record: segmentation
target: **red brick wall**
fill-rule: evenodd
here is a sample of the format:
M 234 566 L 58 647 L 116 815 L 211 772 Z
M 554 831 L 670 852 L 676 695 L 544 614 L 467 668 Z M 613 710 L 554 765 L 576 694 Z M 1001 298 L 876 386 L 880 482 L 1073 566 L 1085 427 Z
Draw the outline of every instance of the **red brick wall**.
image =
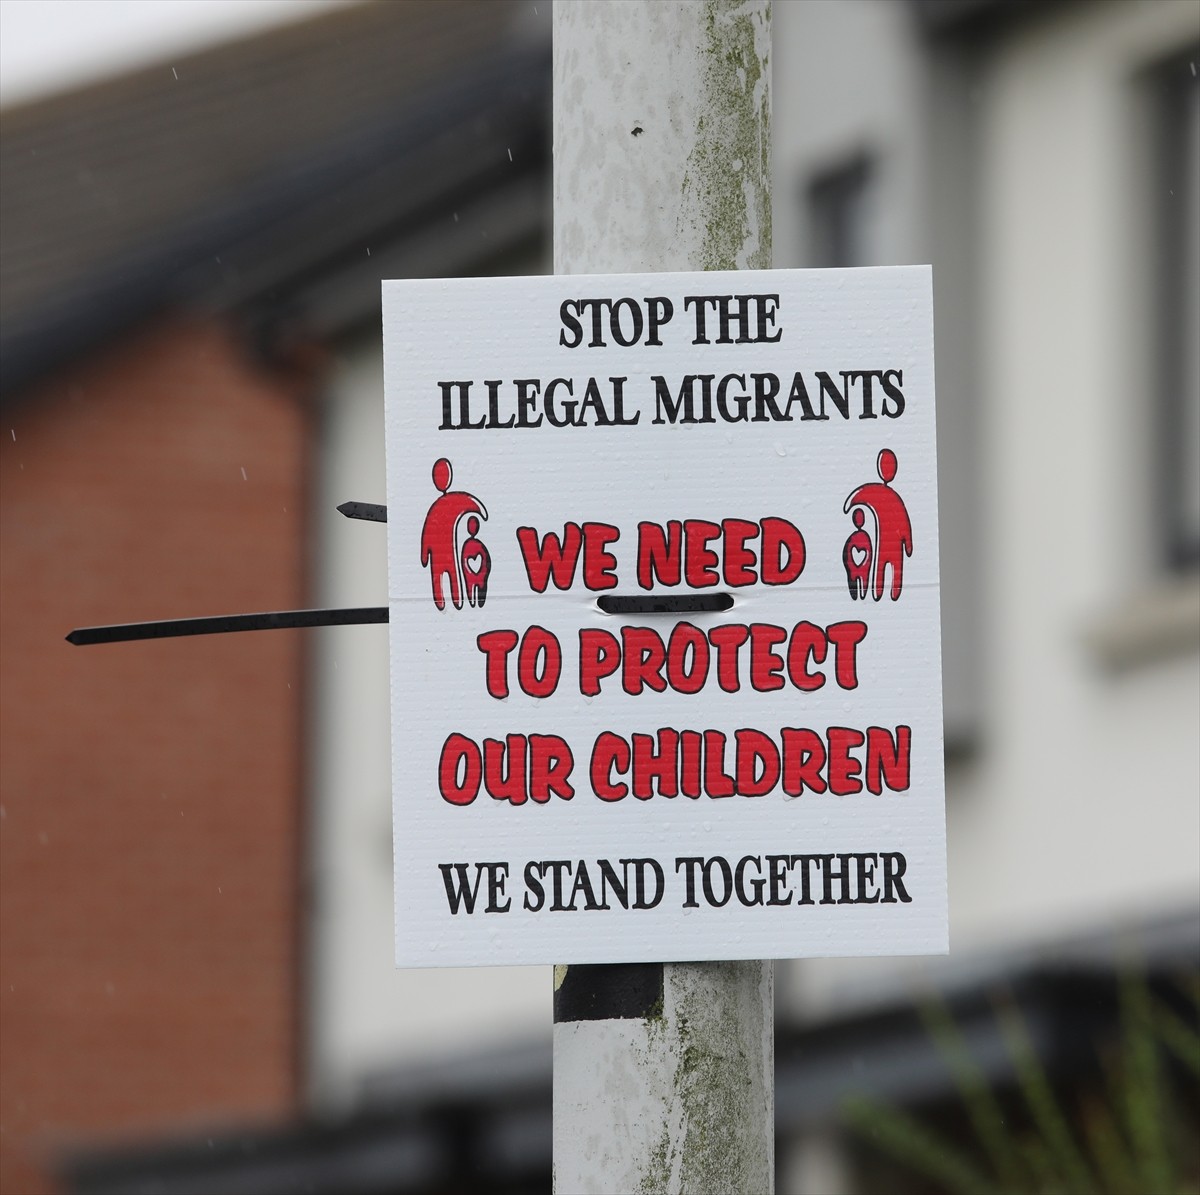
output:
M 297 1098 L 299 831 L 302 751 L 302 630 L 74 648 L 62 636 L 75 625 L 304 606 L 307 415 L 304 379 L 273 376 L 252 364 L 217 324 L 176 321 L 154 327 L 56 378 L 0 412 L 0 1044 L 0 1191 L 16 1195 L 45 1189 L 56 1152 L 73 1144 L 197 1129 L 201 1125 L 286 1114 Z

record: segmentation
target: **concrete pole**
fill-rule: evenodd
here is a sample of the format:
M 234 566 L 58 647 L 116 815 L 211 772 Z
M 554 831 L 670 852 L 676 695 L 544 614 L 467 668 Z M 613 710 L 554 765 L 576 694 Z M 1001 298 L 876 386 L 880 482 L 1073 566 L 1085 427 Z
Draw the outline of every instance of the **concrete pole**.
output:
M 770 160 L 770 0 L 556 0 L 554 19 L 554 262 L 556 274 L 770 267 L 771 263 Z M 557 967 L 555 973 L 554 1080 L 554 1189 L 561 1195 L 626 1192 L 749 1193 L 767 1195 L 774 1190 L 773 971 L 770 962 L 749 962 Z

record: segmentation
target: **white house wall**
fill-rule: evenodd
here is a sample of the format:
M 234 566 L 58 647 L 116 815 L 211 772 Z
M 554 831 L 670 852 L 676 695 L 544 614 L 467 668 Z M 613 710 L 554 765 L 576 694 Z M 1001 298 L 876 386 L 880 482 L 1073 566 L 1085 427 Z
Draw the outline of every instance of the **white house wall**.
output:
M 1194 3 L 1068 5 L 1019 29 L 996 50 L 984 81 L 982 208 L 982 385 L 984 603 L 989 677 L 987 740 L 977 767 L 964 775 L 950 811 L 952 943 L 961 946 L 1014 934 L 1046 937 L 1173 907 L 1195 908 L 1200 896 L 1200 625 L 1182 628 L 1177 652 L 1115 671 L 1096 645 L 1096 627 L 1133 614 L 1134 603 L 1170 583 L 1155 565 L 1150 497 L 1155 484 L 1151 434 L 1156 420 L 1146 270 L 1147 240 L 1156 212 L 1145 172 L 1140 73 L 1198 38 L 1196 5 Z M 1175 584 L 1196 587 L 1195 575 Z
M 312 921 L 311 1086 L 320 1105 L 336 1106 L 352 1099 L 363 1077 L 381 1071 L 399 1059 L 434 1058 L 541 1036 L 549 1049 L 553 991 L 550 967 L 400 970 L 394 969 L 389 692 L 386 626 L 327 628 L 313 637 L 312 690 L 316 698 L 311 753 L 314 767 L 311 805 Z M 316 588 L 318 604 L 334 607 L 387 605 L 385 526 L 346 519 L 334 509 L 345 500 L 385 501 L 382 348 L 377 333 L 345 346 L 334 371 L 324 416 L 322 467 L 316 497 L 321 559 Z
M 1151 236 L 1157 211 L 1151 185 L 1144 71 L 1197 39 L 1195 4 L 1166 2 L 1071 4 L 1037 15 L 983 46 L 918 48 L 897 23 L 890 46 L 897 56 L 929 53 L 928 71 L 940 90 L 924 96 L 931 138 L 924 143 L 929 183 L 959 177 L 960 192 L 925 188 L 926 239 L 935 268 L 939 405 L 948 411 L 969 391 L 973 417 L 939 427 L 944 603 L 953 603 L 964 555 L 945 546 L 973 527 L 977 634 L 972 665 L 979 681 L 974 747 L 947 767 L 951 965 L 989 950 L 1037 945 L 1197 907 L 1200 887 L 1200 578 L 1162 572 L 1153 525 L 1155 392 Z M 945 964 L 881 960 L 807 960 L 778 988 L 792 1009 L 810 1015 L 899 994 Z M 832 21 L 894 20 L 897 4 L 836 5 Z M 808 160 L 783 125 L 791 113 L 777 109 L 778 155 L 796 171 Z M 827 7 L 783 4 L 776 13 L 798 26 L 830 14 Z M 834 43 L 823 56 L 829 75 L 847 70 L 855 48 Z M 779 45 L 776 70 L 784 79 L 788 43 Z M 947 723 L 955 709 L 947 668 Z M 979 313 L 965 328 L 959 321 L 973 303 Z M 974 338 L 974 351 L 963 356 L 962 332 Z M 952 613 L 943 611 L 949 658 Z M 970 154 L 966 170 L 946 153 Z M 1116 660 L 1109 642 L 1126 644 Z M 846 125 L 848 144 L 862 134 Z

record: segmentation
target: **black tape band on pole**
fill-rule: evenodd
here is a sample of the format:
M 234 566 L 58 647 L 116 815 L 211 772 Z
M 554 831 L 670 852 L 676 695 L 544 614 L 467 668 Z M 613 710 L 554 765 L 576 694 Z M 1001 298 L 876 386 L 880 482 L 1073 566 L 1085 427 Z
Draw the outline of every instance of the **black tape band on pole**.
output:
M 662 962 L 636 964 L 570 965 L 554 995 L 554 1023 L 616 1019 L 644 1019 L 662 1014 L 664 989 L 664 970 Z

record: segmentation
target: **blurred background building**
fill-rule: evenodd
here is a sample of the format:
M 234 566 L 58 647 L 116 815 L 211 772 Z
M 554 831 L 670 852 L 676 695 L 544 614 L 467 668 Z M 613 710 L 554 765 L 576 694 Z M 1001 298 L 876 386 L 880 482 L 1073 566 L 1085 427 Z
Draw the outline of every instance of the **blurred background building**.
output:
M 385 603 L 384 529 L 341 519 L 338 502 L 384 500 L 380 278 L 549 270 L 550 0 L 360 3 L 4 110 L 0 118 L 0 734 L 0 1034 L 0 1191 L 511 1192 L 549 1189 L 551 976 L 545 968 L 400 973 L 393 969 L 386 631 L 367 626 L 72 649 L 61 638 L 71 626 L 251 610 Z M 780 1194 L 953 1190 L 952 1182 L 903 1170 L 845 1112 L 855 1092 L 907 1112 L 972 1150 L 952 1053 L 927 1032 L 920 1003 L 949 1010 L 980 1073 L 1019 1131 L 1021 1073 L 995 999 L 1012 1001 L 1064 1109 L 1104 1097 L 1104 1060 L 1123 1040 L 1120 974 L 1133 969 L 1161 1015 L 1196 1025 L 1183 990 L 1200 969 L 1200 15 L 1193 0 L 775 0 L 774 33 L 775 265 L 844 266 L 933 261 L 936 307 L 952 956 L 943 960 L 806 960 L 777 966 L 777 1104 Z M 1156 1082 L 1194 1116 L 1197 1082 L 1166 1048 Z M 1199 1174 L 1184 1150 L 1181 1182 Z

